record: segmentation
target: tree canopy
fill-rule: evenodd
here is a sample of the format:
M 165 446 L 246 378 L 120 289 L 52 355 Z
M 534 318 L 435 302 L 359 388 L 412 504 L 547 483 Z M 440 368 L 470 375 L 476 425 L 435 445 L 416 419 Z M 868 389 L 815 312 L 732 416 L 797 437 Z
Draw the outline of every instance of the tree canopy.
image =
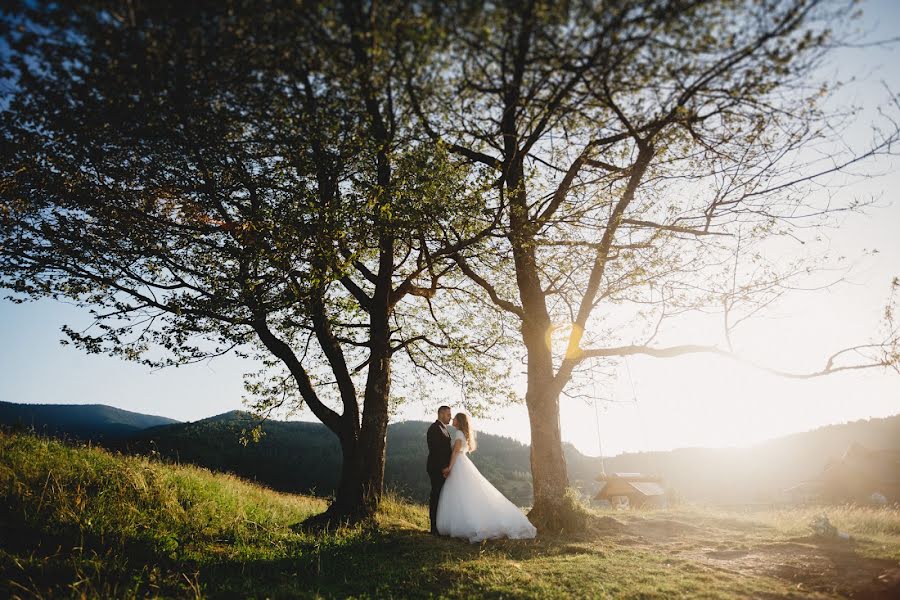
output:
M 859 209 L 862 204 L 813 193 L 824 176 L 841 172 L 867 158 L 892 153 L 899 136 L 895 120 L 874 131 L 871 147 L 837 152 L 841 112 L 827 106 L 829 87 L 817 74 L 842 35 L 831 32 L 851 15 L 844 4 L 813 0 L 740 2 L 661 0 L 642 2 L 502 2 L 457 12 L 438 62 L 408 66 L 410 92 L 425 130 L 460 157 L 496 174 L 498 228 L 492 251 L 456 259 L 486 303 L 501 309 L 520 330 L 527 366 L 526 402 L 530 413 L 535 503 L 531 518 L 548 529 L 565 528 L 567 478 L 559 425 L 559 398 L 580 372 L 591 373 L 599 361 L 638 353 L 663 357 L 703 351 L 731 355 L 731 331 L 817 267 L 806 260 L 788 264 L 763 249 L 773 238 L 799 239 L 841 211 Z M 898 366 L 898 328 L 889 313 L 886 332 L 850 351 L 838 350 L 814 376 L 849 369 Z M 721 347 L 693 341 L 666 347 L 656 343 L 669 320 L 691 311 L 723 312 L 725 328 Z M 815 148 L 829 148 L 824 158 Z
M 265 368 L 247 384 L 262 411 L 301 401 L 342 441 L 344 486 L 337 494 L 338 513 L 371 513 L 382 489 L 386 424 L 392 401 L 390 363 L 394 356 L 431 361 L 451 373 L 470 370 L 461 340 L 450 327 L 437 325 L 427 308 L 446 269 L 440 258 L 479 241 L 486 226 L 477 181 L 466 166 L 450 160 L 446 148 L 414 134 L 393 65 L 405 52 L 422 52 L 423 38 L 414 30 L 418 17 L 395 6 L 370 19 L 358 3 L 300 6 L 276 2 L 263 12 L 250 2 L 120 4 L 99 2 L 24 5 L 4 19 L 12 40 L 6 67 L 16 80 L 3 111 L 2 189 L 0 193 L 0 282 L 15 298 L 67 298 L 91 309 L 95 324 L 85 332 L 66 327 L 67 338 L 81 348 L 160 366 L 203 360 L 229 352 L 259 359 Z

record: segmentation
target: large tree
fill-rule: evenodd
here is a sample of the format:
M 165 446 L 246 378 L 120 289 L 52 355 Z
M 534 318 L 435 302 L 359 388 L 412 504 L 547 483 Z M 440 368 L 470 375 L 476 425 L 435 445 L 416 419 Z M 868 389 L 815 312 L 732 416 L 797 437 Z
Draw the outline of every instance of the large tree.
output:
M 544 531 L 570 526 L 572 511 L 565 495 L 568 483 L 559 422 L 560 397 L 576 376 L 600 360 L 636 354 L 671 356 L 697 352 L 730 353 L 727 346 L 693 343 L 662 347 L 653 343 L 665 319 L 689 310 L 723 310 L 728 331 L 797 282 L 810 265 L 770 262 L 761 246 L 772 238 L 803 238 L 805 227 L 820 225 L 832 212 L 857 207 L 852 201 L 838 205 L 812 191 L 820 176 L 838 172 L 866 157 L 888 152 L 898 138 L 896 126 L 876 134 L 872 148 L 848 156 L 815 154 L 835 140 L 834 117 L 822 107 L 828 91 L 815 75 L 834 42 L 828 28 L 850 15 L 847 6 L 817 0 L 586 2 L 557 3 L 530 0 L 484 4 L 461 2 L 446 25 L 446 45 L 434 63 L 406 65 L 407 84 L 425 130 L 435 140 L 442 140 L 464 161 L 495 174 L 499 226 L 490 251 L 455 253 L 454 258 L 486 300 L 519 326 L 527 367 L 526 403 L 530 421 L 535 502 L 530 517 Z M 847 363 L 848 353 L 837 352 L 817 374 L 897 364 L 897 331 L 892 321 L 883 338 L 863 345 L 862 363 Z
M 0 182 L 0 283 L 15 301 L 43 297 L 72 300 L 91 309 L 94 325 L 85 331 L 66 328 L 69 340 L 84 349 L 160 366 L 204 360 L 231 351 L 263 363 L 263 377 L 247 381 L 260 411 L 296 400 L 310 409 L 341 441 L 341 482 L 326 518 L 356 518 L 371 515 L 381 497 L 394 356 L 413 357 L 418 345 L 449 354 L 449 369 L 466 370 L 466 361 L 451 331 L 418 317 L 447 268 L 439 259 L 480 240 L 490 225 L 470 219 L 482 205 L 467 169 L 447 160 L 447 149 L 411 134 L 396 57 L 429 48 L 413 15 L 398 5 L 272 2 L 263 10 L 254 2 L 98 2 L 24 3 L 2 19 L 11 47 L 4 67 L 12 82 L 3 96 Z

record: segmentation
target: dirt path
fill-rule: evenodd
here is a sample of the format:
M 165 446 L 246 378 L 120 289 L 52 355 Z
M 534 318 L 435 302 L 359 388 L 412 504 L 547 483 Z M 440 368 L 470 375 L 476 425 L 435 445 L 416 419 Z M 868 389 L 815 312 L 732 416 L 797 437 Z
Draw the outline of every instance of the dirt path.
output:
M 821 594 L 858 599 L 900 599 L 900 563 L 894 560 L 873 558 L 860 552 L 860 541 L 812 536 L 785 538 L 774 529 L 761 525 L 736 520 L 694 524 L 672 518 L 645 518 L 624 514 L 621 519 L 602 517 L 596 524 L 596 529 L 619 543 L 646 548 L 656 553 L 665 553 L 675 558 L 696 561 L 713 568 L 740 574 L 773 577 L 790 582 L 799 593 Z

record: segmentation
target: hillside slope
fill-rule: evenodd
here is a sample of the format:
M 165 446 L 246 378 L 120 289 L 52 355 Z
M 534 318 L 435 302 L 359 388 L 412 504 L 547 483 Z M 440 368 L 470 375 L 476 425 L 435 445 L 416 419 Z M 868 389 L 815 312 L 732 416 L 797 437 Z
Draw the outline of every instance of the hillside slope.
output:
M 12 427 L 26 428 L 50 435 L 72 437 L 77 439 L 98 441 L 109 438 L 119 438 L 131 435 L 141 430 L 151 427 L 179 423 L 174 419 L 129 411 L 100 404 L 81 404 L 77 405 L 57 404 L 31 404 L 6 402 L 0 401 L 0 424 Z

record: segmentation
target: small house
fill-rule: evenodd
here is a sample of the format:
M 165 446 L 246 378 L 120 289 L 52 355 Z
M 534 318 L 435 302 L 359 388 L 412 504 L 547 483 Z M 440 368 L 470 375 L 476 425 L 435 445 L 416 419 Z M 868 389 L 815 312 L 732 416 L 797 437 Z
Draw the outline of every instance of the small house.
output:
M 661 477 L 636 473 L 619 473 L 607 474 L 600 474 L 596 479 L 600 484 L 600 488 L 594 500 L 608 502 L 615 507 L 652 507 L 657 508 L 666 506 L 666 497 Z

